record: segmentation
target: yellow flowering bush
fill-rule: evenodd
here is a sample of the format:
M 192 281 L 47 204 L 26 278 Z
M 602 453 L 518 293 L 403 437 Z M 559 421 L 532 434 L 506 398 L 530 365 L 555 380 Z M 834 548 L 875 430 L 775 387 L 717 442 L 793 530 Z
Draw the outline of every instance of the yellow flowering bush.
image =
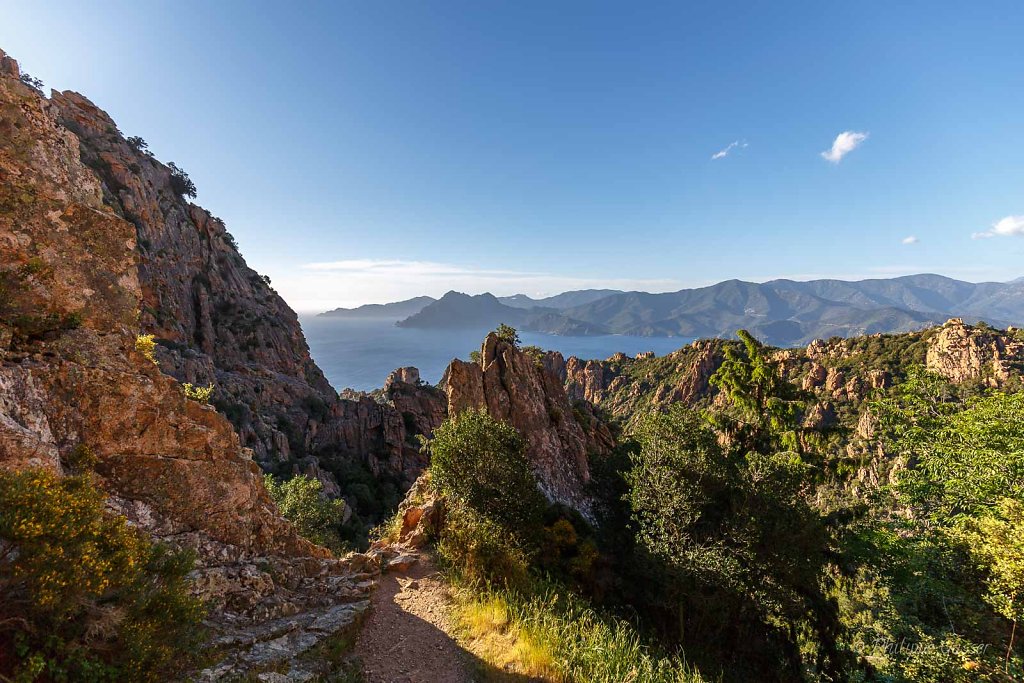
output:
M 105 511 L 105 497 L 88 476 L 62 477 L 48 470 L 32 469 L 19 472 L 0 472 L 0 680 L 111 681 L 119 680 L 166 681 L 168 673 L 186 665 L 198 644 L 202 605 L 188 594 L 185 577 L 192 567 L 192 558 L 150 541 L 144 534 L 128 525 L 124 517 Z
M 212 383 L 206 387 L 190 384 L 192 383 L 184 383 L 182 386 L 185 397 L 189 399 L 194 400 L 204 405 L 209 403 L 211 397 L 215 387 Z
M 135 349 L 155 365 L 160 365 L 155 357 L 155 352 L 156 344 L 154 334 L 141 334 L 136 336 Z

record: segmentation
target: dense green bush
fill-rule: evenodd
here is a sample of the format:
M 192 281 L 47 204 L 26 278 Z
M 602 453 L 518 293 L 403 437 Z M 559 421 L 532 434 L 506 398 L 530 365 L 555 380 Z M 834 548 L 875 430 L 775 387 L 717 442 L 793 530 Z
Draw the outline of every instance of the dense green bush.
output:
M 446 497 L 461 501 L 470 508 L 522 539 L 535 538 L 546 502 L 540 492 L 526 456 L 524 441 L 513 426 L 495 419 L 484 410 L 468 410 L 448 420 L 437 429 L 430 444 L 432 483 Z
M 302 536 L 317 544 L 338 552 L 345 548 L 338 533 L 344 516 L 345 502 L 339 499 L 331 500 L 324 497 L 322 492 L 323 486 L 319 480 L 303 475 L 297 475 L 279 483 L 274 477 L 268 474 L 264 476 L 264 484 L 283 516 L 292 522 Z
M 471 584 L 480 585 L 523 588 L 526 584 L 530 565 L 530 556 L 514 535 L 509 534 L 508 530 L 480 513 L 460 499 L 449 499 L 446 509 L 446 516 L 437 541 L 437 552 L 444 565 Z
M 61 477 L 47 470 L 27 470 L 15 473 L 0 471 L 0 675 L 20 681 L 165 681 L 191 663 L 201 636 L 199 625 L 203 612 L 200 603 L 189 595 L 185 578 L 192 566 L 192 558 L 151 542 L 140 532 L 127 525 L 125 518 L 104 511 L 104 496 L 87 476 Z
M 636 532 L 641 547 L 659 561 L 646 579 L 658 582 L 664 609 L 675 615 L 675 638 L 699 659 L 717 662 L 727 653 L 736 660 L 740 672 L 768 668 L 793 677 L 806 668 L 833 674 L 838 666 L 834 640 L 834 609 L 819 588 L 825 572 L 829 546 L 824 523 L 805 498 L 807 466 L 790 453 L 730 452 L 722 448 L 703 415 L 678 407 L 668 414 L 652 415 L 641 421 L 633 433 L 639 447 L 627 479 Z M 814 646 L 801 655 L 802 633 L 814 634 Z
M 543 512 L 547 502 L 539 490 L 525 454 L 525 442 L 513 427 L 492 417 L 485 411 L 469 410 L 449 419 L 436 430 L 429 446 L 431 454 L 431 486 L 447 500 L 448 513 L 440 533 L 437 550 L 443 560 L 467 579 L 493 585 L 522 585 L 534 558 L 543 526 Z
M 856 575 L 836 585 L 848 646 L 883 680 L 936 683 L 948 681 L 1009 681 L 1024 678 L 1024 662 L 1015 641 L 1024 601 L 1024 416 L 1024 395 L 993 392 L 978 397 L 918 368 L 908 372 L 908 380 L 871 406 L 879 417 L 881 443 L 898 461 L 891 485 L 881 488 L 869 515 L 852 528 L 846 560 L 857 567 Z

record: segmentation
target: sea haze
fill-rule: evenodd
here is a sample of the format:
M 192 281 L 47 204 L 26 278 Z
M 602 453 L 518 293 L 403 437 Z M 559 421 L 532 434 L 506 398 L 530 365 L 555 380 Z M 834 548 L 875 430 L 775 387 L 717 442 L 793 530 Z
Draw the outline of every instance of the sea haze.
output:
M 422 378 L 427 382 L 437 383 L 451 360 L 455 358 L 467 359 L 471 351 L 479 348 L 488 328 L 478 330 L 414 329 L 396 327 L 392 320 L 344 319 L 303 315 L 300 320 L 313 357 L 336 390 L 347 388 L 366 391 L 381 387 L 390 371 L 401 366 L 414 366 L 420 369 Z M 567 357 L 573 355 L 585 359 L 604 359 L 619 351 L 631 355 L 644 351 L 653 351 L 660 356 L 689 343 L 692 339 L 680 337 L 662 338 L 615 335 L 572 337 L 538 333 L 520 332 L 522 343 L 562 352 Z

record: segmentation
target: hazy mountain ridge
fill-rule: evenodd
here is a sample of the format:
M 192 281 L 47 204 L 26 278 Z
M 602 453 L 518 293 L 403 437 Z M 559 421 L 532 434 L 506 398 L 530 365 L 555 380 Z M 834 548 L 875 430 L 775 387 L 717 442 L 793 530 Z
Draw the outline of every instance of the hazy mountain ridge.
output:
M 526 330 L 565 335 L 601 335 L 713 337 L 728 336 L 741 327 L 747 328 L 769 343 L 783 346 L 804 344 L 815 338 L 914 331 L 956 316 L 1003 326 L 1024 322 L 1024 281 L 971 283 L 929 273 L 886 279 L 851 281 L 827 279 L 809 281 L 777 280 L 759 284 L 732 279 L 710 286 L 668 293 L 620 292 L 612 290 L 580 290 L 538 300 L 522 295 L 501 298 L 488 294 L 473 296 L 452 292 L 398 323 L 401 327 L 458 329 L 508 323 Z
M 436 301 L 432 296 L 419 296 L 410 299 L 384 304 L 366 304 L 353 308 L 338 308 L 317 314 L 322 317 L 336 317 L 356 319 L 386 319 L 401 320 L 417 313 L 430 304 Z
M 502 297 L 497 297 L 500 302 L 509 306 L 519 308 L 545 307 L 559 309 L 563 309 L 587 304 L 611 295 L 622 294 L 622 290 L 602 289 L 589 289 L 585 290 L 574 290 L 536 300 L 524 294 Z

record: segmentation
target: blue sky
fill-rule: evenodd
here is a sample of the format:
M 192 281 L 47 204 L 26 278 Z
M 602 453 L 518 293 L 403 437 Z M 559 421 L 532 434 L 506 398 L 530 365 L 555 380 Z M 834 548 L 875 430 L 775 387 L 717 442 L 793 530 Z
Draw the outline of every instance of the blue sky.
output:
M 143 136 L 158 157 L 185 167 L 199 188 L 199 202 L 225 220 L 251 266 L 271 276 L 277 289 L 300 311 L 442 293 L 448 289 L 541 295 L 590 285 L 665 291 L 732 278 L 884 277 L 915 272 L 936 272 L 973 281 L 1010 279 L 1024 275 L 1024 45 L 1024 4 L 1017 2 L 759 2 L 755 3 L 443 2 L 10 2 L 0 0 L 0 45 L 49 87 L 81 91 L 111 114 L 126 134 Z M 824 157 L 844 131 L 849 152 Z

